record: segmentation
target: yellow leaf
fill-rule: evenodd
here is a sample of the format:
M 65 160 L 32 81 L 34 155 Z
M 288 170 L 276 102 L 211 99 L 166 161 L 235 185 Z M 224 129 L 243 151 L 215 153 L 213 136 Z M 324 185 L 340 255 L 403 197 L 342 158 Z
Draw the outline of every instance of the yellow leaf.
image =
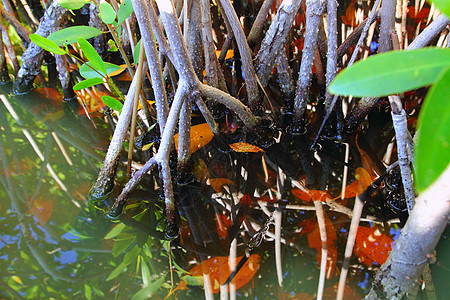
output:
M 21 277 L 19 277 L 15 275 L 11 277 L 13 278 L 12 279 L 17 283 L 21 285 L 23 284 L 23 283 L 20 278 Z
M 193 153 L 208 144 L 212 139 L 214 135 L 211 130 L 208 124 L 207 123 L 203 123 L 203 124 L 196 125 L 191 127 L 190 134 L 190 139 L 191 143 L 190 148 L 191 153 Z M 177 133 L 174 137 L 176 150 L 178 151 L 178 135 Z
M 236 152 L 254 152 L 252 153 L 261 152 L 259 151 L 264 152 L 264 150 L 254 145 L 243 142 L 237 142 L 239 143 L 230 144 L 230 147 Z
M 225 55 L 225 60 L 229 59 L 234 57 L 234 52 L 231 48 L 229 51 L 228 49 L 226 56 Z M 221 50 L 216 50 L 216 55 L 218 59 L 220 56 Z
M 109 77 L 111 77 L 121 74 L 126 68 L 126 64 L 122 64 L 121 66 L 120 64 L 120 69 L 119 69 L 115 71 L 110 74 L 109 73 Z

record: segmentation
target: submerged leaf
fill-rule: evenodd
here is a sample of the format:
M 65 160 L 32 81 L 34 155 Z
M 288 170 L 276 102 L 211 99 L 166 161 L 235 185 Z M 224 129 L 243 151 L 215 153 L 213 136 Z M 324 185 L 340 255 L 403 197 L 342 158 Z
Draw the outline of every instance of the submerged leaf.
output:
M 393 240 L 389 237 L 380 232 L 377 227 L 371 228 L 360 226 L 358 228 L 356 239 L 356 244 L 360 249 L 367 257 L 381 265 L 385 262 L 389 255 L 389 253 L 392 249 Z
M 190 152 L 193 153 L 208 144 L 212 139 L 214 135 L 211 130 L 208 124 L 206 123 L 201 123 L 203 124 L 196 125 L 191 127 L 190 132 Z M 178 152 L 178 135 L 177 133 L 174 137 L 176 148 Z
M 255 153 L 260 152 L 264 152 L 264 150 L 263 150 L 257 146 L 248 143 L 242 142 L 237 142 L 239 143 L 230 144 L 229 146 L 236 152 L 250 152 Z

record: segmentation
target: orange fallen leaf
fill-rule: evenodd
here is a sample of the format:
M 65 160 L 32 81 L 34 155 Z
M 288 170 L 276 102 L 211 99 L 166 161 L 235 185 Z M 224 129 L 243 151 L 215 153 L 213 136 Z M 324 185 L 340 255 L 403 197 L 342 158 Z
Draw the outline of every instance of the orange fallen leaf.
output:
M 359 226 L 356 238 L 356 244 L 367 257 L 381 265 L 385 262 L 389 255 L 389 253 L 392 249 L 392 245 L 393 241 L 390 237 L 380 232 L 377 227 L 369 228 L 370 227 Z
M 297 198 L 307 202 L 311 202 L 311 200 L 318 201 L 326 201 L 330 199 L 332 199 L 331 198 L 327 192 L 319 190 L 308 190 L 294 189 L 290 191 L 292 192 L 292 194 Z
M 221 193 L 222 191 L 222 187 L 227 184 L 233 184 L 234 186 L 234 182 L 226 178 L 210 178 L 209 181 L 211 186 L 217 193 Z
M 231 49 L 227 51 L 225 58 L 225 60 L 230 59 L 234 57 L 234 51 Z M 216 57 L 219 58 L 220 56 L 221 50 L 217 50 L 215 51 L 216 53 Z
M 211 130 L 208 124 L 207 123 L 203 123 L 203 124 L 196 125 L 191 127 L 190 132 L 190 149 L 191 153 L 193 153 L 208 144 L 212 139 L 214 135 Z M 174 137 L 176 150 L 178 151 L 178 132 Z
M 239 143 L 230 144 L 229 146 L 236 152 L 250 152 L 255 153 L 260 152 L 264 152 L 264 150 L 254 145 L 243 142 L 237 142 Z

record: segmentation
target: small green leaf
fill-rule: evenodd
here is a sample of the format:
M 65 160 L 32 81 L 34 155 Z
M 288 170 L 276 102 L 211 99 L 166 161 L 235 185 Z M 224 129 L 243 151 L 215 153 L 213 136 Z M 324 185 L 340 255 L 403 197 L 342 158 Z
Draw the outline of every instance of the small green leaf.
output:
M 147 287 L 149 285 L 151 278 L 150 270 L 149 269 L 145 261 L 144 257 L 141 257 L 141 273 L 142 275 L 143 287 Z
M 92 298 L 92 291 L 90 286 L 86 284 L 84 284 L 84 294 L 86 299 L 91 300 Z
M 65 55 L 66 53 L 63 49 L 59 48 L 59 47 L 56 43 L 51 40 L 36 34 L 29 34 L 30 38 L 33 43 L 47 51 L 60 55 Z
M 146 287 L 142 289 L 134 295 L 131 299 L 132 300 L 143 300 L 151 298 L 156 291 L 158 291 L 164 282 L 165 278 L 166 275 L 163 275 L 163 276 L 152 282 Z
M 120 6 L 117 14 L 118 16 L 118 23 L 119 25 L 123 23 L 125 20 L 125 19 L 129 17 L 133 11 L 133 7 L 131 1 L 132 0 L 125 0 Z
M 97 52 L 94 48 L 87 40 L 83 38 L 78 38 L 78 42 L 82 50 L 84 55 L 92 64 L 92 66 L 104 74 L 106 73 L 106 68 L 105 63 Z
M 450 17 L 450 1 L 446 0 L 430 0 L 428 1 L 434 3 L 437 8 L 448 17 Z
M 141 249 L 140 249 L 138 245 L 135 245 L 131 250 L 126 253 L 123 259 L 123 264 L 127 265 L 131 263 L 137 258 L 139 254 Z
M 66 44 L 71 44 L 77 42 L 79 38 L 90 39 L 103 33 L 96 28 L 87 26 L 73 26 L 55 32 L 49 35 L 48 38 L 53 41 L 59 46 Z
M 89 0 L 59 0 L 59 5 L 64 8 L 74 10 L 79 9 L 85 5 L 87 3 L 91 1 Z
M 136 45 L 135 47 L 133 56 L 134 64 L 137 65 L 139 61 L 140 49 L 141 41 L 143 40 L 140 40 Z M 145 58 L 145 51 L 144 53 L 144 60 Z
M 122 263 L 121 263 L 114 269 L 106 279 L 106 281 L 109 281 L 115 278 L 119 275 L 126 269 L 126 265 L 125 265 Z
M 111 52 L 117 52 L 118 50 L 118 48 L 115 43 L 112 39 L 109 39 L 107 43 L 108 43 L 109 47 L 108 51 Z
M 99 77 L 93 77 L 95 78 L 90 78 L 82 81 L 76 84 L 73 88 L 73 90 L 81 90 L 95 85 L 103 83 L 103 79 Z
M 100 2 L 99 12 L 99 16 L 102 21 L 106 24 L 112 24 L 114 21 L 116 17 L 116 14 L 113 8 L 110 4 L 106 2 L 102 2 L 101 4 Z
M 105 239 L 110 239 L 114 238 L 120 234 L 126 226 L 124 223 L 119 223 L 119 224 L 115 226 L 108 232 L 104 238 Z
M 422 106 L 418 121 L 418 126 L 419 130 L 415 152 L 416 170 L 416 186 L 418 191 L 422 192 L 432 183 L 433 183 L 446 168 L 450 161 L 450 67 L 449 67 L 441 73 L 436 81 L 430 89 Z
M 80 73 L 85 79 L 102 76 L 105 77 L 116 71 L 121 69 L 121 67 L 117 65 L 111 63 L 105 62 L 104 63 L 106 67 L 106 74 L 102 72 L 97 72 L 90 67 L 94 66 L 89 62 L 85 64 L 83 64 L 80 68 Z
M 122 109 L 123 105 L 121 102 L 114 98 L 110 96 L 104 95 L 103 97 L 102 95 L 102 100 L 105 105 L 114 110 L 120 112 Z
M 361 97 L 365 96 L 374 97 L 380 97 L 403 92 L 428 85 L 434 82 L 439 74 L 445 67 L 450 65 L 450 49 L 434 48 L 424 48 L 410 51 L 393 51 L 373 56 L 363 61 L 357 62 L 354 65 L 338 74 L 331 84 L 329 88 L 330 93 L 342 95 L 352 95 L 356 97 Z

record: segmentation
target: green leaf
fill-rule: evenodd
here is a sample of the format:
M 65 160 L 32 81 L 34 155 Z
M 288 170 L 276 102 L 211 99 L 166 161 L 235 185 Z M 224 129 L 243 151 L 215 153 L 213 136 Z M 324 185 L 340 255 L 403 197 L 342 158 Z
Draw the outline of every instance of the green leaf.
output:
M 79 9 L 85 5 L 87 3 L 91 1 L 89 0 L 59 0 L 59 5 L 64 8 L 74 10 Z
M 96 28 L 87 26 L 73 26 L 55 32 L 49 35 L 48 38 L 53 41 L 59 46 L 66 44 L 71 44 L 77 42 L 79 38 L 90 39 L 103 33 Z
M 114 257 L 116 257 L 120 255 L 135 241 L 135 237 L 133 236 L 129 236 L 128 238 L 124 239 L 115 239 L 115 242 L 113 246 L 112 253 Z
M 189 276 L 183 276 L 181 279 L 185 281 L 187 285 L 192 286 L 204 286 L 204 280 L 203 276 L 193 276 L 187 275 Z
M 108 232 L 104 238 L 105 239 L 110 239 L 114 238 L 120 234 L 126 226 L 124 223 L 119 223 L 119 224 L 115 226 Z
M 102 95 L 102 100 L 105 105 L 114 110 L 120 112 L 122 109 L 123 105 L 121 102 L 111 96 L 105 95 L 103 97 Z
M 103 79 L 99 77 L 93 77 L 95 78 L 90 78 L 82 81 L 76 84 L 73 88 L 73 90 L 79 90 L 83 89 L 99 84 L 103 83 Z
M 373 56 L 363 61 L 358 62 L 338 74 L 331 84 L 329 88 L 330 93 L 342 95 L 352 95 L 356 97 L 361 97 L 365 96 L 374 97 L 380 97 L 403 92 L 424 86 L 429 85 L 435 81 L 438 75 L 445 67 L 450 65 L 450 49 L 434 48 L 424 48 L 410 51 L 393 51 Z
M 446 168 L 450 161 L 450 66 L 439 75 L 437 80 L 430 89 L 422 106 L 418 121 L 418 134 L 417 143 L 415 151 L 416 173 L 416 186 L 418 191 L 422 192 L 432 183 L 433 183 Z
M 118 23 L 119 25 L 123 23 L 125 20 L 125 19 L 129 17 L 133 11 L 131 0 L 125 0 L 120 6 L 117 14 L 118 16 Z
M 135 245 L 131 250 L 126 253 L 123 259 L 123 264 L 127 265 L 131 263 L 137 258 L 139 254 L 141 249 L 140 248 L 138 245 Z
M 450 1 L 446 0 L 430 0 L 428 1 L 434 3 L 437 8 L 448 17 L 450 17 Z
M 147 287 L 149 285 L 151 278 L 150 270 L 149 269 L 145 261 L 144 257 L 142 257 L 141 262 L 141 270 L 143 285 L 143 287 Z
M 110 4 L 106 2 L 101 2 L 99 8 L 99 16 L 102 21 L 106 24 L 111 24 L 115 21 L 116 15 L 116 14 L 113 8 Z
M 134 295 L 131 299 L 132 300 L 141 300 L 148 299 L 152 297 L 156 291 L 158 291 L 164 282 L 165 278 L 166 275 L 163 275 L 163 276 L 152 282 L 146 287 L 142 289 Z
M 51 40 L 36 34 L 29 34 L 30 38 L 33 43 L 47 51 L 60 55 L 65 55 L 66 53 L 63 49 L 59 48 L 59 47 L 56 43 Z
M 97 52 L 94 48 L 87 40 L 83 38 L 78 38 L 78 42 L 82 50 L 84 55 L 92 64 L 92 66 L 104 74 L 106 73 L 106 68 L 105 63 Z
M 114 72 L 121 69 L 121 67 L 112 63 L 104 62 L 106 69 L 106 74 L 102 72 L 97 72 L 90 67 L 94 66 L 89 62 L 85 64 L 83 64 L 80 68 L 80 73 L 85 79 L 97 77 L 101 76 L 106 77 L 106 75 L 109 75 Z
M 137 65 L 139 61 L 140 49 L 141 41 L 143 40 L 140 40 L 136 45 L 135 47 L 133 56 L 134 64 Z M 146 56 L 145 55 L 145 51 L 144 54 L 144 60 Z
M 91 300 L 92 298 L 92 291 L 90 286 L 86 284 L 84 284 L 84 294 L 86 299 Z
M 126 265 L 125 265 L 122 263 L 121 263 L 114 269 L 106 279 L 106 281 L 109 281 L 115 278 L 119 275 L 126 269 Z

